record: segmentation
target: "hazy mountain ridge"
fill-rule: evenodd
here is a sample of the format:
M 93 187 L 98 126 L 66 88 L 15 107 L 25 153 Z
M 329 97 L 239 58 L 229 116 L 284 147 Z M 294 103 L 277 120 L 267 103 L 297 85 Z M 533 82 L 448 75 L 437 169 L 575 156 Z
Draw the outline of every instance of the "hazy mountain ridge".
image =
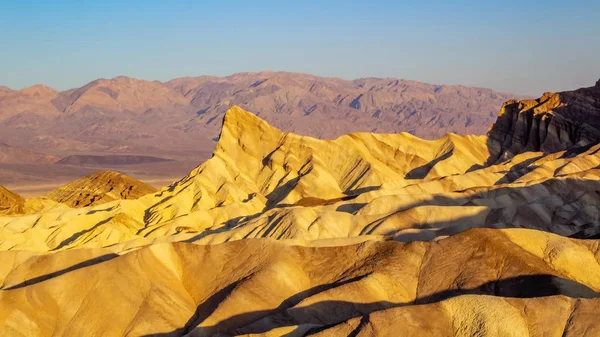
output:
M 436 138 L 450 132 L 465 134 L 483 134 L 494 119 L 496 112 L 503 102 L 515 96 L 486 89 L 446 85 L 439 86 L 404 80 L 367 78 L 351 81 L 296 73 L 262 72 L 258 73 L 242 73 L 222 78 L 209 76 L 181 78 L 164 83 L 122 77 L 96 80 L 82 87 L 61 92 L 39 85 L 17 91 L 7 91 L 0 95 L 0 140 L 15 146 L 37 151 L 64 154 L 83 154 L 87 151 L 157 155 L 208 157 L 218 134 L 223 114 L 231 106 L 238 105 L 257 114 L 274 125 L 285 130 L 323 138 L 332 138 L 355 131 L 369 131 L 383 133 L 409 132 L 425 138 Z M 62 144 L 56 145 L 46 139 L 60 139 Z
M 199 124 L 219 125 L 218 117 L 233 104 L 255 113 L 276 126 L 285 130 L 329 139 L 354 131 L 368 131 L 382 133 L 394 133 L 406 131 L 425 138 L 436 138 L 450 132 L 465 134 L 483 134 L 496 116 L 497 105 L 514 95 L 493 92 L 493 90 L 449 85 L 432 85 L 406 80 L 369 78 L 350 81 L 333 78 L 322 78 L 304 74 L 263 72 L 259 73 L 242 73 L 223 78 L 206 77 L 177 79 L 166 83 L 190 99 L 191 103 L 199 109 L 199 119 L 191 121 L 183 129 L 190 129 Z M 292 120 L 288 116 L 302 119 L 302 123 Z M 334 122 L 342 125 L 330 125 Z

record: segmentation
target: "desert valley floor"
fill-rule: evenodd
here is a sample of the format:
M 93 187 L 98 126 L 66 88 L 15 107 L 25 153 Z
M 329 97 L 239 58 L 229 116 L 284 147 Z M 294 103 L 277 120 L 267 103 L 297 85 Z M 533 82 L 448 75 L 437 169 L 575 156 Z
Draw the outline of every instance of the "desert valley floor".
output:
M 599 336 L 600 281 L 600 80 L 595 86 L 562 93 L 547 93 L 537 99 L 506 101 L 486 136 L 466 136 L 449 133 L 433 141 L 406 134 L 352 133 L 328 141 L 281 131 L 252 113 L 236 106 L 227 109 L 213 156 L 174 183 L 158 190 L 127 175 L 109 171 L 93 173 L 39 197 L 26 198 L 0 186 L 0 321 L 0 336 L 491 336 Z

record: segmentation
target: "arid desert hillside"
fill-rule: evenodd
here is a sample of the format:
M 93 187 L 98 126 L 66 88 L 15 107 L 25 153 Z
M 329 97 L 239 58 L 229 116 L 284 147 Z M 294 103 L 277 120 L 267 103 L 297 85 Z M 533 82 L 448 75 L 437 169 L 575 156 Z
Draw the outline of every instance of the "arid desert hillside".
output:
M 409 134 L 352 133 L 327 141 L 280 130 L 260 117 L 237 106 L 227 109 L 213 156 L 174 184 L 138 197 L 120 192 L 139 185 L 130 177 L 115 185 L 117 194 L 104 191 L 115 175 L 107 173 L 89 177 L 63 190 L 75 193 L 86 186 L 117 199 L 84 207 L 60 203 L 71 199 L 21 198 L 6 190 L 2 202 L 20 205 L 0 218 L 0 313 L 0 335 L 19 336 L 284 336 L 397 336 L 400 331 L 412 336 L 594 336 L 600 334 L 596 318 L 600 305 L 600 213 L 600 134 L 597 123 L 600 112 L 600 80 L 595 86 L 563 93 L 548 93 L 535 100 L 506 101 L 486 136 L 447 134 L 431 141 Z M 175 86 L 182 92 L 193 90 L 183 81 Z M 39 87 L 40 96 L 55 94 Z

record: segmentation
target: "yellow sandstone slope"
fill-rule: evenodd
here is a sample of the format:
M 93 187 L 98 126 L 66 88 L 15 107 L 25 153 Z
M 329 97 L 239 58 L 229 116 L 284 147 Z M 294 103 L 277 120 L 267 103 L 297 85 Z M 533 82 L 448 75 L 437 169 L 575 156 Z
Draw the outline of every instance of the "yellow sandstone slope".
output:
M 147 184 L 126 175 L 112 171 L 100 171 L 74 181 L 59 188 L 47 194 L 45 198 L 64 204 L 70 207 L 83 207 L 97 205 L 116 200 L 136 199 L 146 194 L 156 192 L 155 188 Z

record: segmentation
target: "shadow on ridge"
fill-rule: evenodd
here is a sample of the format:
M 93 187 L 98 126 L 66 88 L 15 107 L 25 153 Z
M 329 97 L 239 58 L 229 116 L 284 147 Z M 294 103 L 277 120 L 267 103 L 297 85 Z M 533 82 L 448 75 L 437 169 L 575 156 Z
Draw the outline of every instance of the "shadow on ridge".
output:
M 439 237 L 450 236 L 472 228 L 528 228 L 581 239 L 597 237 L 600 233 L 600 215 L 590 209 L 589 205 L 600 205 L 600 182 L 576 178 L 567 178 L 556 181 L 551 179 L 530 185 L 477 187 L 469 190 L 452 190 L 457 193 L 430 194 L 427 198 L 409 203 L 403 204 L 361 224 L 362 228 L 357 235 L 385 235 L 396 241 L 404 242 L 415 241 L 429 241 Z M 209 236 L 250 226 L 255 219 L 260 218 L 263 212 L 259 212 L 251 215 L 238 216 L 225 222 L 220 226 L 207 229 L 185 240 L 190 243 L 195 242 Z M 329 200 L 314 198 L 305 198 L 290 206 L 303 207 L 334 205 L 342 200 L 348 202 L 333 207 L 336 212 L 355 214 L 367 204 L 352 201 L 356 196 L 348 196 Z M 284 219 L 287 213 L 276 212 L 266 215 L 263 223 L 274 229 Z M 420 223 L 411 211 L 443 214 L 450 212 L 446 220 L 421 219 Z M 463 213 L 457 212 L 457 206 L 466 207 L 478 207 L 480 209 Z M 538 207 L 542 203 L 549 199 L 561 198 L 563 203 L 552 202 L 546 207 Z M 510 180 L 516 179 L 513 174 L 526 171 L 519 170 L 507 173 L 503 179 Z M 409 225 L 401 220 L 400 226 L 395 225 L 394 216 L 413 222 Z M 257 238 L 269 236 L 270 231 L 263 231 Z M 436 206 L 436 209 L 419 210 L 419 208 Z
M 404 178 L 407 179 L 423 179 L 426 177 L 436 164 L 451 157 L 454 153 L 453 149 L 444 154 L 421 166 L 413 169 L 406 174 Z
M 78 263 L 66 268 L 47 274 L 32 278 L 11 286 L 0 289 L 5 291 L 22 288 L 24 287 L 33 285 L 64 274 L 80 269 L 98 264 L 104 262 L 108 261 L 114 258 L 119 256 L 118 254 L 111 253 L 100 256 Z
M 511 167 L 505 174 L 502 178 L 496 181 L 495 185 L 507 184 L 512 183 L 519 179 L 521 177 L 528 173 L 533 171 L 537 166 L 531 164 L 544 157 L 544 155 L 541 155 L 531 158 L 527 159 L 522 162 Z
M 262 333 L 281 327 L 301 325 L 310 325 L 314 327 L 303 334 L 308 335 L 353 318 L 368 315 L 373 312 L 403 306 L 435 303 L 463 295 L 484 295 L 519 298 L 530 298 L 562 295 L 574 298 L 595 298 L 600 297 L 596 292 L 587 286 L 577 282 L 550 274 L 520 276 L 488 282 L 474 288 L 447 290 L 419 297 L 415 301 L 396 303 L 385 301 L 366 303 L 360 303 L 338 300 L 330 300 L 311 304 L 301 308 L 293 308 L 303 300 L 321 292 L 349 283 L 357 281 L 367 276 L 358 277 L 340 282 L 322 285 L 298 293 L 282 302 L 278 307 L 271 310 L 265 310 L 249 312 L 232 316 L 214 325 L 198 327 L 202 322 L 212 314 L 220 302 L 224 300 L 237 285 L 239 281 L 228 286 L 216 293 L 198 307 L 195 314 L 190 318 L 184 327 L 167 333 L 150 334 L 145 336 L 168 337 L 183 336 L 193 331 L 199 336 L 221 335 L 225 336 L 241 334 Z

